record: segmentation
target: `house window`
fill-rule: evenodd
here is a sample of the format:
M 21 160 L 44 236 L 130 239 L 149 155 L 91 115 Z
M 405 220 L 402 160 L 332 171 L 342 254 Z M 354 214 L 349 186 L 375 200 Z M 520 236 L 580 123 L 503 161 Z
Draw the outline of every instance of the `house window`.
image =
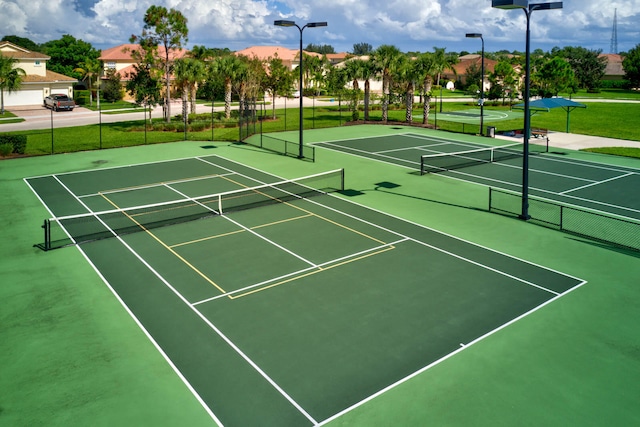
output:
M 115 61 L 109 61 L 108 63 L 107 61 L 107 65 L 106 63 L 108 69 L 114 69 L 116 68 L 116 64 Z
M 34 64 L 36 66 L 40 66 L 41 64 L 42 63 L 38 60 L 36 60 Z

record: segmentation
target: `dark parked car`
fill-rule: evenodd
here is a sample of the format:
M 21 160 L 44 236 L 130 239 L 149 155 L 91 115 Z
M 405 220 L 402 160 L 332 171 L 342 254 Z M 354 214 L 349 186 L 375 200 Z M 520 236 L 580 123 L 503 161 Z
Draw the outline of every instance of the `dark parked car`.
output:
M 74 101 L 66 95 L 62 94 L 52 94 L 44 98 L 44 105 L 46 108 L 50 108 L 56 111 L 63 110 L 67 110 L 72 111 L 76 105 Z

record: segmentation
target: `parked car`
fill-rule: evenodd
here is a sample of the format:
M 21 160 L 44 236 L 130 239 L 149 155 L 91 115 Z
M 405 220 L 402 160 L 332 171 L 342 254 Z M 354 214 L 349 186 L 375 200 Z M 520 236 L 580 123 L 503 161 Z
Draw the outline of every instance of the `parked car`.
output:
M 46 108 L 50 108 L 55 111 L 64 110 L 72 111 L 76 107 L 75 101 L 70 98 L 66 95 L 62 94 L 52 94 L 44 98 L 44 105 Z

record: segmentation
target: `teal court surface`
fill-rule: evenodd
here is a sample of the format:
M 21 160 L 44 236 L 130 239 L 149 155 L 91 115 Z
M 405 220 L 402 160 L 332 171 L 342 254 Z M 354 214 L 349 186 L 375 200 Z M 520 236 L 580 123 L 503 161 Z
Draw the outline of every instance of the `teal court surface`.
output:
M 341 140 L 313 144 L 316 146 L 401 166 L 413 171 L 437 175 L 509 191 L 520 191 L 522 187 L 522 145 L 514 144 L 502 149 L 467 140 L 463 141 L 435 136 L 412 133 Z M 544 147 L 530 143 L 529 174 L 529 194 L 549 200 L 634 220 L 640 220 L 640 194 L 637 190 L 640 186 L 640 169 L 610 165 L 565 157 L 552 153 L 543 153 Z M 497 154 L 499 158 L 494 160 L 490 157 Z
M 298 426 L 327 424 L 377 396 L 383 395 L 419 374 L 579 288 L 585 280 L 465 241 L 353 202 L 344 197 L 344 171 L 333 170 L 290 181 L 220 156 L 202 156 L 33 177 L 24 179 L 51 215 L 41 246 L 54 252 L 79 250 L 157 348 L 214 421 L 225 426 Z M 404 134 L 399 141 L 416 139 Z

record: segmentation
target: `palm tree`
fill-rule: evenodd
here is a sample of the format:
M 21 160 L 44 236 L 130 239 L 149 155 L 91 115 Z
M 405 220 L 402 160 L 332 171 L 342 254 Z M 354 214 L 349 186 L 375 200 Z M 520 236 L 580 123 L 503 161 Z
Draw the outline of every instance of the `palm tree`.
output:
M 412 116 L 414 93 L 415 82 L 419 76 L 416 66 L 414 61 L 406 57 L 401 57 L 402 59 L 398 63 L 396 75 L 399 82 L 404 84 L 405 88 L 405 103 L 406 107 L 405 120 L 408 123 L 412 123 Z
M 234 55 L 228 55 L 216 59 L 214 62 L 214 69 L 215 73 L 224 77 L 225 97 L 225 115 L 226 119 L 230 119 L 231 115 L 231 103 L 233 82 L 236 81 L 236 77 L 239 72 L 242 65 L 239 59 Z
M 418 79 L 422 82 L 421 89 L 421 95 L 423 99 L 423 115 L 422 124 L 428 124 L 428 119 L 430 111 L 431 94 L 433 81 L 433 76 L 435 69 L 434 55 L 428 52 L 419 55 L 415 61 L 416 72 Z
M 269 92 L 272 98 L 272 118 L 276 119 L 275 106 L 275 100 L 277 96 L 289 92 L 294 78 L 291 72 L 276 55 L 276 56 L 272 58 L 270 57 L 267 62 L 268 65 L 264 80 L 264 86 L 267 92 Z
M 369 120 L 369 114 L 370 92 L 370 81 L 377 73 L 375 66 L 373 62 L 369 60 L 362 60 L 361 73 L 361 77 L 364 81 L 364 120 L 367 121 Z
M 388 119 L 388 112 L 389 94 L 392 77 L 396 71 L 398 63 L 402 55 L 400 51 L 397 47 L 390 45 L 381 45 L 373 52 L 373 59 L 376 66 L 382 74 L 383 83 L 382 119 L 385 123 Z
M 9 93 L 15 92 L 19 90 L 22 84 L 22 76 L 27 75 L 23 69 L 15 67 L 15 64 L 19 61 L 16 59 L 11 57 L 5 56 L 0 52 L 0 114 L 4 114 L 5 110 L 4 107 L 4 92 L 6 91 Z
M 103 64 L 99 59 L 87 58 L 86 60 L 80 63 L 80 67 L 73 70 L 73 71 L 78 72 L 85 78 L 88 80 L 89 94 L 90 102 L 90 106 L 93 106 L 92 85 L 94 78 L 98 76 L 103 69 Z
M 451 70 L 455 76 L 456 72 L 453 66 L 458 63 L 458 57 L 454 54 L 446 53 L 446 48 L 440 48 L 434 47 L 433 59 L 434 61 L 434 73 L 437 77 L 436 85 L 441 85 L 440 79 L 443 72 L 447 70 Z
M 355 59 L 346 62 L 344 70 L 348 81 L 352 81 L 353 98 L 352 111 L 357 111 L 358 107 L 360 90 L 359 85 L 359 80 L 362 75 L 362 61 Z

